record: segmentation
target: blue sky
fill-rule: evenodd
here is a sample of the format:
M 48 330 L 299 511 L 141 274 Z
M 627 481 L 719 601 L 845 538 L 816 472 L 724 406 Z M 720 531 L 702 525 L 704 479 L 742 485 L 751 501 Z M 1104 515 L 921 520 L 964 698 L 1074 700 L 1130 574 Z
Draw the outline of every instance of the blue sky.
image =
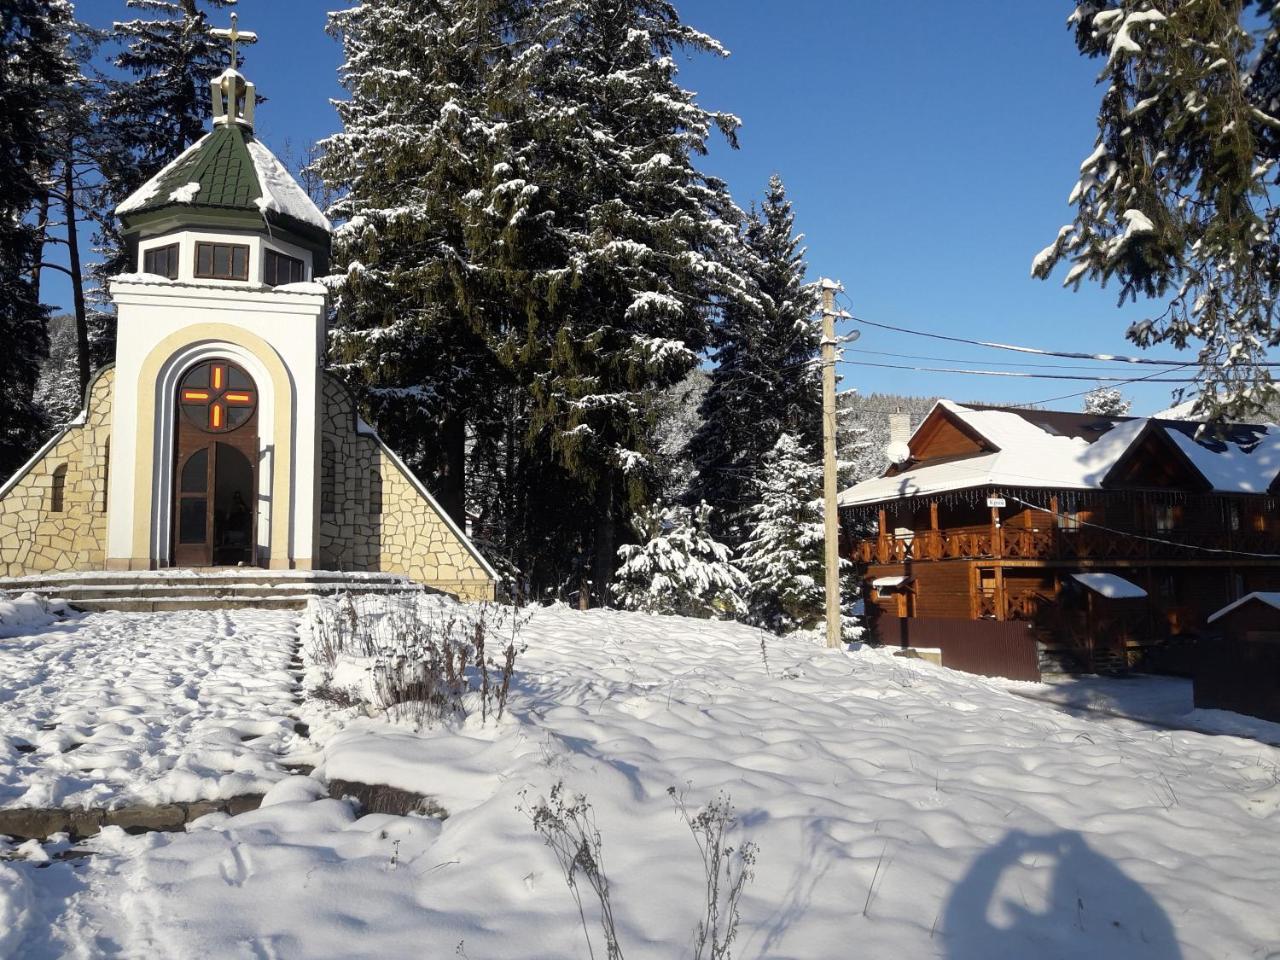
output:
M 691 55 L 681 66 L 681 79 L 708 106 L 742 118 L 741 150 L 715 145 L 704 167 L 728 180 L 737 201 L 746 207 L 775 171 L 785 179 L 809 248 L 810 277 L 831 276 L 845 283 L 849 311 L 875 321 L 958 336 L 1075 351 L 1138 354 L 1122 335 L 1128 322 L 1143 315 L 1142 304 L 1117 310 L 1115 291 L 1085 287 L 1077 293 L 1029 277 L 1030 260 L 1071 216 L 1065 200 L 1094 141 L 1098 65 L 1079 58 L 1064 22 L 1073 5 L 999 0 L 977 5 L 931 0 L 909 5 L 861 0 L 675 0 L 684 20 L 720 39 L 733 53 L 727 60 Z M 287 139 L 299 145 L 327 134 L 337 123 L 328 99 L 342 94 L 335 77 L 341 49 L 322 30 L 334 0 L 240 0 L 241 27 L 261 33 L 261 43 L 248 49 L 245 71 L 271 101 L 258 109 L 258 134 L 280 154 Z M 1036 402 L 1090 388 L 1088 383 L 934 374 L 843 365 L 841 387 L 1002 402 Z M 955 359 L 967 366 L 1015 370 L 1043 361 L 865 327 L 846 359 L 924 366 L 947 364 L 873 355 L 862 350 Z M 1139 413 L 1167 406 L 1172 385 L 1123 386 Z M 81 14 L 99 23 L 124 15 L 122 0 L 80 0 Z M 1154 370 L 1125 365 L 1105 373 L 1129 377 Z M 49 288 L 45 300 L 70 301 L 65 289 Z M 1075 396 L 1050 405 L 1075 410 L 1081 401 Z

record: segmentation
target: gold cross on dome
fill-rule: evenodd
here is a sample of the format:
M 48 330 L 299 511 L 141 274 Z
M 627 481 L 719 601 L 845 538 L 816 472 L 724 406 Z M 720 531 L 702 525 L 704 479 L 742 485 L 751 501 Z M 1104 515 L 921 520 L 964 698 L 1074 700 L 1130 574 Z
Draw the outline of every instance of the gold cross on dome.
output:
M 258 39 L 256 32 L 246 31 L 240 31 L 237 24 L 238 20 L 237 12 L 230 13 L 231 25 L 230 29 L 215 28 L 210 30 L 211 35 L 220 39 L 226 39 L 230 41 L 230 67 L 234 70 L 237 65 L 237 44 L 242 43 L 249 44 L 256 43 Z

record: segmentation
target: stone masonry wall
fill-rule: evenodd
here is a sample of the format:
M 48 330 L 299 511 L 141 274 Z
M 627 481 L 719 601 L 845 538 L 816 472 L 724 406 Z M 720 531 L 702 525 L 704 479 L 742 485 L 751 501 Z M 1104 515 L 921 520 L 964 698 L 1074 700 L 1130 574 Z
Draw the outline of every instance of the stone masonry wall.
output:
M 337 380 L 326 375 L 323 382 L 319 565 L 324 569 L 399 573 L 465 599 L 492 599 L 496 585 L 480 563 L 374 436 L 357 432 L 355 412 L 349 391 Z
M 105 564 L 107 530 L 106 493 L 114 370 L 105 368 L 91 385 L 86 422 L 72 426 L 0 499 L 0 576 L 16 576 L 66 570 L 102 570 Z M 61 511 L 53 512 L 55 474 L 65 467 Z

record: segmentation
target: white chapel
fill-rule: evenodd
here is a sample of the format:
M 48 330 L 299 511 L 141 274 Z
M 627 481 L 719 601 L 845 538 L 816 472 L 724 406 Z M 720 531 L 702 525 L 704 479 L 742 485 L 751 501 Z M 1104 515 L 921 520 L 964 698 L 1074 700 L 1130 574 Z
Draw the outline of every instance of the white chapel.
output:
M 394 572 L 463 597 L 492 597 L 497 574 L 406 466 L 361 419 L 345 386 L 324 370 L 327 308 L 326 288 L 314 280 L 326 272 L 331 225 L 274 155 L 253 134 L 255 87 L 233 68 L 212 80 L 213 129 L 116 208 L 136 271 L 114 279 L 109 290 L 119 317 L 115 360 L 92 377 L 81 416 L 54 437 L 0 489 L 0 577 L 64 571 L 234 567 Z

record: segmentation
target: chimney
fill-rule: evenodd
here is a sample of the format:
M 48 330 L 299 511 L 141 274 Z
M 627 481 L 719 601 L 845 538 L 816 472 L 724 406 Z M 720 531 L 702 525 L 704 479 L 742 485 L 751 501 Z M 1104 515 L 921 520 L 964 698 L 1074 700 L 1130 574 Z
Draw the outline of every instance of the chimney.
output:
M 889 439 L 890 443 L 896 442 L 907 443 L 911 435 L 911 419 L 909 413 L 901 412 L 889 413 Z

